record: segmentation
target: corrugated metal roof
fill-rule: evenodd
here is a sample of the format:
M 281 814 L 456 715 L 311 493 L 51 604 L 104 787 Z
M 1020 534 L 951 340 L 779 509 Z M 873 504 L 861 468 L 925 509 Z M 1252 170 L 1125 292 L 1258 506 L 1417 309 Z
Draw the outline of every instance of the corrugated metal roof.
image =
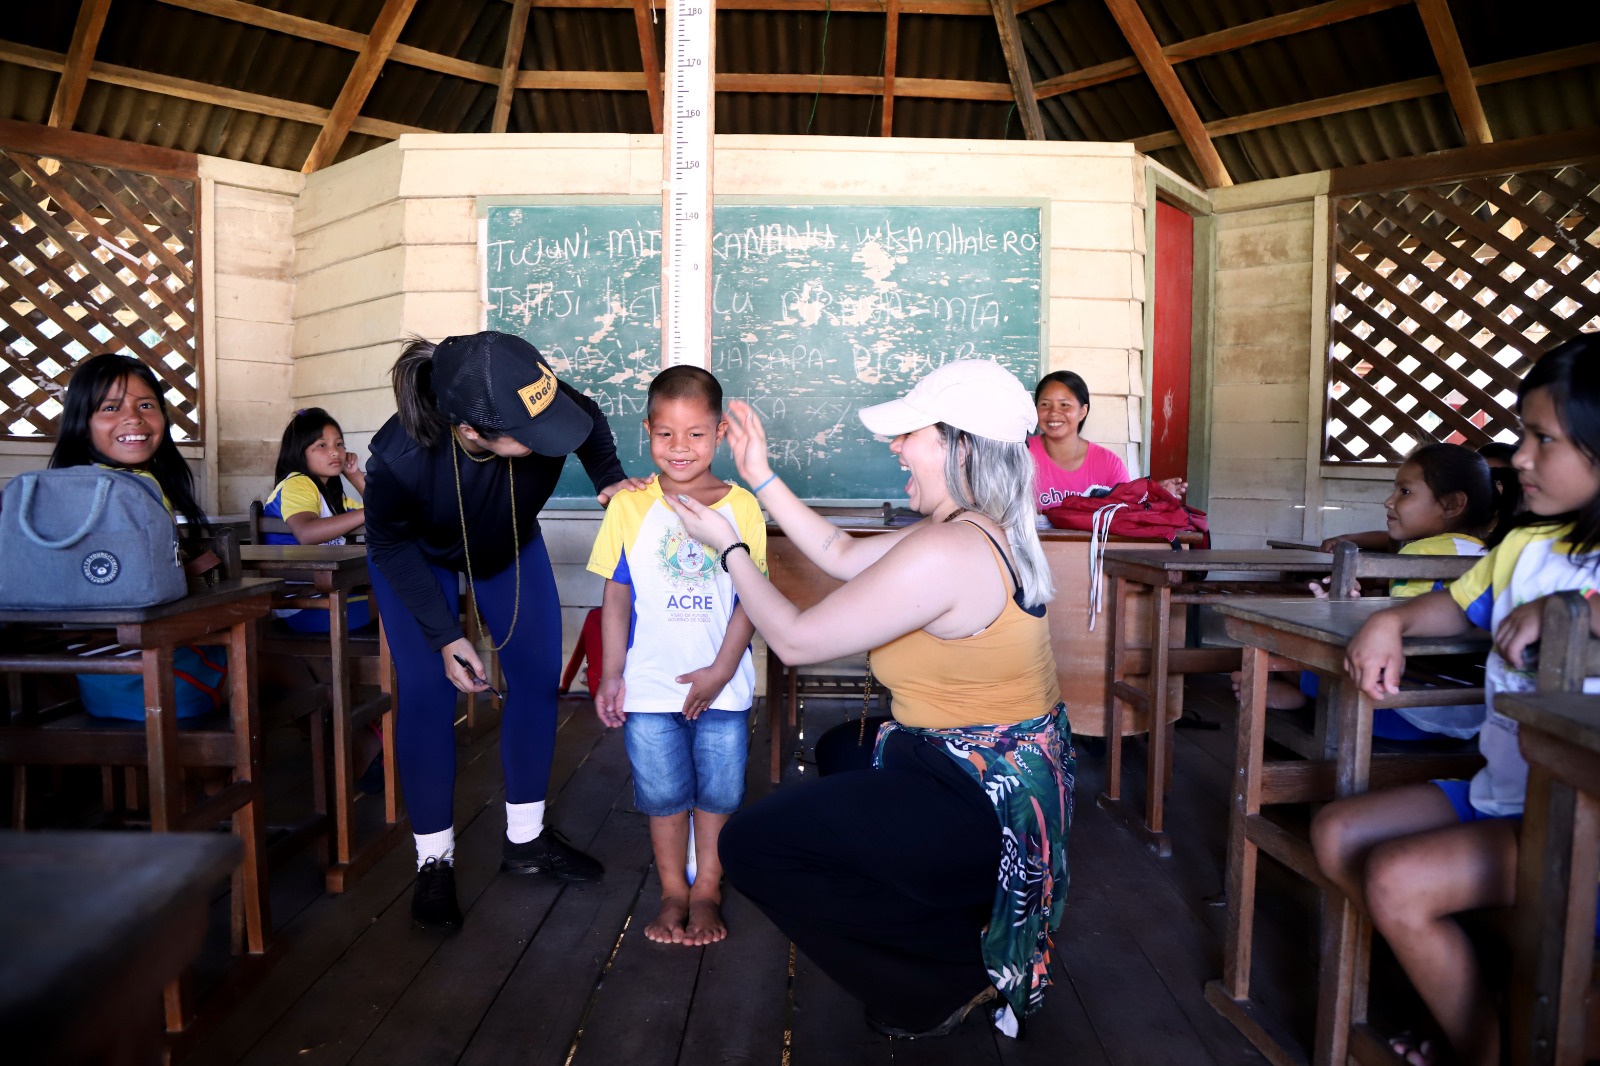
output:
M 94 58 L 101 64 L 179 81 L 170 91 L 90 79 L 74 128 L 89 132 L 290 168 L 300 167 L 355 63 L 359 43 L 382 9 L 383 0 L 267 0 L 254 6 L 339 30 L 344 43 L 329 43 L 186 9 L 182 0 L 116 0 Z M 1203 122 L 1238 124 L 1242 117 L 1439 76 L 1439 67 L 1414 5 L 1401 5 L 1175 65 L 1178 77 Z M 505 0 L 418 0 L 399 44 L 473 66 L 440 72 L 391 56 L 360 111 L 369 126 L 349 134 L 338 157 L 367 151 L 401 126 L 458 133 L 490 130 L 511 7 Z M 1155 138 L 1146 147 L 1155 158 L 1198 181 L 1199 176 L 1150 80 L 1129 62 L 1133 52 L 1102 0 L 1051 0 L 1020 15 L 1020 28 L 1035 83 L 1119 61 L 1131 65 L 1128 75 L 1039 101 L 1046 137 L 1110 141 Z M 1217 152 L 1236 183 L 1460 147 L 1465 141 L 1449 100 L 1435 80 L 1430 92 L 1272 126 L 1214 133 Z M 978 83 L 986 99 L 895 96 L 894 134 L 912 137 L 1018 138 L 1023 135 L 993 17 L 902 13 L 895 62 L 896 78 Z M 886 19 L 874 11 L 724 10 L 718 16 L 718 70 L 730 73 L 881 78 L 886 61 Z M 1469 64 L 1478 67 L 1600 41 L 1600 5 L 1452 0 L 1450 6 Z M 631 6 L 540 6 L 535 0 L 520 61 L 523 71 L 641 72 L 640 46 Z M 0 116 L 41 123 L 49 114 L 59 63 L 70 46 L 78 4 L 31 4 L 10 12 L 0 34 Z M 808 92 L 787 82 L 770 92 L 723 92 L 717 99 L 717 125 L 724 132 L 878 136 L 883 104 L 880 95 Z M 1600 65 L 1590 53 L 1584 66 L 1483 84 L 1478 91 L 1497 140 L 1600 125 Z M 546 132 L 646 132 L 652 125 L 641 77 L 615 89 L 521 89 L 513 93 L 509 129 Z M 1300 0 L 1141 0 L 1157 40 L 1167 46 L 1315 6 Z M 182 99 L 210 86 L 284 102 L 281 115 L 259 114 L 240 101 Z M 655 30 L 660 53 L 665 15 Z

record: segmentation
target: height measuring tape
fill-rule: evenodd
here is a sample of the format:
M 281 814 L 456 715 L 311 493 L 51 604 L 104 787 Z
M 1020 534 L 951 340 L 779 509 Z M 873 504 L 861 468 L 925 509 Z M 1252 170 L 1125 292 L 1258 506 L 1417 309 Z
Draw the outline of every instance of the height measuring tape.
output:
M 662 266 L 663 365 L 709 366 L 711 287 L 713 86 L 715 43 L 715 0 L 669 0 L 667 7 L 667 91 L 665 95 Z

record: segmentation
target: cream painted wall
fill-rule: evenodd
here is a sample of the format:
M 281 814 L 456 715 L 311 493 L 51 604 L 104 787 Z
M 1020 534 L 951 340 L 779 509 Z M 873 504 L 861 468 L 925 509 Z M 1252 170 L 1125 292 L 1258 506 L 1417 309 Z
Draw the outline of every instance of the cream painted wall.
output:
M 352 446 L 361 452 L 395 407 L 385 376 L 408 333 L 432 338 L 477 330 L 483 325 L 475 200 L 478 196 L 659 195 L 661 171 L 660 139 L 652 136 L 410 136 L 308 177 L 294 218 L 293 373 L 290 389 L 297 405 L 324 405 L 340 419 Z M 960 202 L 976 198 L 1035 198 L 1048 203 L 1048 370 L 1073 368 L 1084 376 L 1094 394 L 1095 440 L 1124 453 L 1137 468 L 1142 424 L 1145 162 L 1129 145 L 737 136 L 717 138 L 715 192 L 819 200 L 830 197 L 897 199 L 907 195 Z M 571 632 L 583 610 L 599 601 L 600 582 L 584 571 L 593 519 L 573 516 L 552 530 L 551 548 Z

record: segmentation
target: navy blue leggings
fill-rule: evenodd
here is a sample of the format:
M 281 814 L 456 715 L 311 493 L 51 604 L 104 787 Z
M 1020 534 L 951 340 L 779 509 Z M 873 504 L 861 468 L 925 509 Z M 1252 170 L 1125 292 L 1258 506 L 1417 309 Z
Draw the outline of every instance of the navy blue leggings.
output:
M 552 569 L 542 536 L 522 549 L 520 612 L 509 643 L 499 654 L 506 681 L 500 745 L 507 803 L 525 803 L 545 800 L 554 747 L 561 645 L 560 607 Z M 418 623 L 374 563 L 370 568 L 372 586 L 398 677 L 397 760 L 413 831 L 418 834 L 436 833 L 451 827 L 456 760 L 454 729 L 458 692 L 445 675 L 440 653 L 431 648 Z M 479 609 L 489 631 L 498 644 L 510 626 L 516 597 L 516 566 L 508 566 L 497 575 L 475 578 Z M 459 612 L 458 574 L 436 565 L 432 570 L 452 613 Z

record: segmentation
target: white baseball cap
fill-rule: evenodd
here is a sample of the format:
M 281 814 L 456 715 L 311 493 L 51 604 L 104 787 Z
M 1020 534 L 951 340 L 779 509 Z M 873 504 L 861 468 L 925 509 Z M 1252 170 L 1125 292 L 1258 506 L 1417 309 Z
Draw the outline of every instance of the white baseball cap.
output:
M 1031 394 L 1014 375 L 994 361 L 974 358 L 949 363 L 924 377 L 902 398 L 860 409 L 859 416 L 867 429 L 878 436 L 894 437 L 941 422 L 977 436 L 1008 443 L 1022 443 L 1037 426 L 1037 411 Z

